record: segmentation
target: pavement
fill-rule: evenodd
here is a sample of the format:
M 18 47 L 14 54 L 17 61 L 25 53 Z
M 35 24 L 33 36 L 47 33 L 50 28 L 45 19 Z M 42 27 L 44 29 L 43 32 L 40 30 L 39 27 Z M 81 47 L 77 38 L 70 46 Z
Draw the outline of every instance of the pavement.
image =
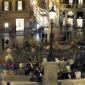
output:
M 41 85 L 37 82 L 20 82 L 22 81 L 15 82 L 17 81 L 11 82 L 11 80 L 9 85 Z M 7 85 L 7 81 L 1 81 L 0 85 Z

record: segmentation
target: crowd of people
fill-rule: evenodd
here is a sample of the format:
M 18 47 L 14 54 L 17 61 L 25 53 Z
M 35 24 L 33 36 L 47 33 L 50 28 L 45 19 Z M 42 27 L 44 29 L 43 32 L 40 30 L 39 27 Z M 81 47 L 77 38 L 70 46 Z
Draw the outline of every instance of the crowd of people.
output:
M 32 81 L 41 82 L 43 79 L 44 74 L 44 70 L 43 63 L 42 62 L 38 62 L 37 59 L 34 63 L 33 59 L 29 58 L 28 62 L 21 62 L 15 63 L 11 63 L 11 65 L 8 64 L 8 67 L 7 64 L 2 64 L 4 65 L 4 69 L 7 70 L 13 70 L 17 75 L 21 75 L 28 76 L 30 81 Z M 74 63 L 73 59 L 66 59 L 63 57 L 59 59 L 57 58 L 56 57 L 55 62 L 57 62 L 58 68 L 58 79 L 77 79 L 84 78 L 85 76 L 84 77 L 84 72 L 85 68 L 84 68 L 79 64 Z
M 58 73 L 58 79 L 77 79 L 84 78 L 85 77 L 84 72 L 85 68 L 83 67 L 82 66 L 82 65 L 77 63 L 72 60 L 74 59 L 65 59 L 63 56 L 61 59 L 57 60 L 58 62 L 58 68 L 59 66 Z
M 28 62 L 24 62 L 12 63 L 8 62 L 8 65 L 7 63 L 5 64 L 4 65 L 5 68 L 3 69 L 8 70 L 10 71 L 11 69 L 13 71 L 15 75 L 21 75 L 28 76 L 30 82 L 31 81 L 41 82 L 43 77 L 43 66 L 41 62 L 36 61 L 34 62 L 29 58 Z

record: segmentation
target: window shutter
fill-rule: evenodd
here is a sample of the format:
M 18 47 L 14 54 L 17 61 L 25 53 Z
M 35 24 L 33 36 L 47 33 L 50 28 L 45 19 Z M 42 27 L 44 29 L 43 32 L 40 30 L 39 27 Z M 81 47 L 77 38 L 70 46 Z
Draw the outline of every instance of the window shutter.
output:
M 4 11 L 4 1 L 2 1 L 2 11 Z
M 25 1 L 23 0 L 22 3 L 22 10 L 25 10 Z
M 85 4 L 85 0 L 83 0 L 83 4 Z
M 12 2 L 10 0 L 9 5 L 9 10 L 12 10 Z
M 76 4 L 78 4 L 78 0 L 76 0 Z
M 69 0 L 63 0 L 64 5 L 65 4 L 69 4 Z
M 16 1 L 15 4 L 16 10 L 18 10 L 18 1 Z

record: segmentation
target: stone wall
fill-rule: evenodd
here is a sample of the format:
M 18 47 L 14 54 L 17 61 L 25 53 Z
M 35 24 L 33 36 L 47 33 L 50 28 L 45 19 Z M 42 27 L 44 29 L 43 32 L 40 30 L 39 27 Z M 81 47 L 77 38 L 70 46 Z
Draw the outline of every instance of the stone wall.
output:
M 85 79 L 68 79 L 66 80 L 59 80 L 59 85 L 85 85 Z

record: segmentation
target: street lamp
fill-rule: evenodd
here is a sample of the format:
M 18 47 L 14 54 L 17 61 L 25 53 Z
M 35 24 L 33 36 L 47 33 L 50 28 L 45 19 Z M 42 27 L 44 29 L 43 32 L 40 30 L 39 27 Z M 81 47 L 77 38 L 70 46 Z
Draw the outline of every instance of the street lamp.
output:
M 50 38 L 50 42 L 49 53 L 47 59 L 49 61 L 54 61 L 55 59 L 53 55 L 53 42 L 54 38 L 53 27 L 53 21 L 56 15 L 56 11 L 54 9 L 54 5 L 49 12 L 49 17 L 51 21 L 51 27 Z

